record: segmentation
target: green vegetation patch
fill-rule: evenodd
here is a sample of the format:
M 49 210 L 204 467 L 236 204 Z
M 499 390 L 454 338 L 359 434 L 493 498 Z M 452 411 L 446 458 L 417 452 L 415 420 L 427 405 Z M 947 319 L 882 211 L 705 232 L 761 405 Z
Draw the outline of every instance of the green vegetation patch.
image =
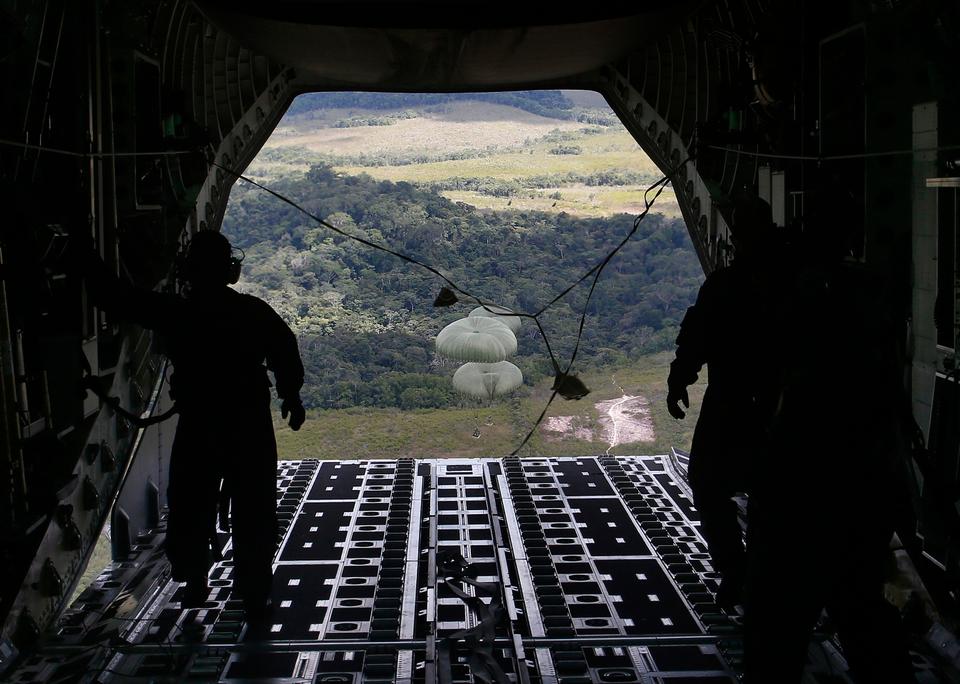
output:
M 500 405 L 487 408 L 449 408 L 432 410 L 400 411 L 396 409 L 368 409 L 356 408 L 341 410 L 311 411 L 306 422 L 298 433 L 281 424 L 277 425 L 278 450 L 281 459 L 317 458 L 325 459 L 392 458 L 407 456 L 421 458 L 502 456 L 509 452 L 509 445 L 519 442 L 508 405 Z M 478 429 L 481 438 L 473 437 Z
M 550 394 L 548 380 L 542 380 L 526 395 L 484 405 L 428 410 L 403 411 L 383 408 L 353 408 L 338 410 L 313 410 L 299 432 L 293 432 L 281 422 L 276 423 L 280 459 L 318 458 L 331 459 L 416 457 L 420 458 L 499 457 L 509 454 L 517 447 L 540 413 Z M 521 456 L 568 456 L 605 454 L 609 445 L 603 439 L 603 429 L 595 404 L 627 394 L 643 396 L 656 437 L 653 441 L 624 443 L 609 452 L 624 455 L 651 453 L 668 453 L 671 447 L 689 449 L 705 386 L 705 379 L 690 387 L 691 409 L 683 421 L 674 420 L 666 410 L 666 379 L 672 354 L 660 353 L 640 357 L 629 363 L 586 372 L 582 376 L 592 390 L 590 395 L 578 401 L 554 400 L 547 417 L 572 416 L 583 430 L 580 435 L 562 435 L 540 428 L 522 452 Z M 592 441 L 582 438 L 585 431 L 593 433 Z

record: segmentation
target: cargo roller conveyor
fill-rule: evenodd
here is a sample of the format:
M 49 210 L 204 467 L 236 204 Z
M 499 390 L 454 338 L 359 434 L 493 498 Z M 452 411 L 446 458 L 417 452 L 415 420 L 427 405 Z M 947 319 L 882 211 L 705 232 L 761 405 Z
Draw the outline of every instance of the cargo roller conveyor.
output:
M 161 549 L 165 522 L 139 540 L 126 560 L 113 562 L 80 596 L 36 653 L 12 674 L 11 682 L 185 680 L 226 682 L 385 682 L 455 684 L 500 681 L 522 684 L 579 684 L 613 682 L 660 684 L 736 682 L 742 650 L 737 622 L 720 611 L 713 600 L 717 584 L 685 480 L 685 456 L 676 452 L 670 456 L 288 461 L 278 463 L 277 480 L 281 533 L 274 565 L 273 610 L 265 626 L 247 626 L 239 601 L 232 597 L 232 551 L 228 534 L 221 537 L 224 558 L 211 569 L 209 599 L 198 609 L 181 610 L 182 585 L 171 581 Z M 825 666 L 842 671 L 843 661 L 828 639 L 821 646 Z

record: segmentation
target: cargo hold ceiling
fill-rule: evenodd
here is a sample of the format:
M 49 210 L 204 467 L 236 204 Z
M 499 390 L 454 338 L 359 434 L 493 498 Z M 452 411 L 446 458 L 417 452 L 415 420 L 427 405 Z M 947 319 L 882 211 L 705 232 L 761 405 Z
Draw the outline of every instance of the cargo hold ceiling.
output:
M 628 6 L 527 6 L 504 2 L 476 3 L 306 2 L 301 1 L 231 2 L 224 0 L 200 0 L 197 4 L 210 21 L 259 52 L 297 70 L 298 80 L 305 87 L 354 89 L 436 91 L 500 90 L 547 83 L 594 70 L 621 58 L 670 29 L 696 5 L 692 2 L 661 3 L 639 2 Z

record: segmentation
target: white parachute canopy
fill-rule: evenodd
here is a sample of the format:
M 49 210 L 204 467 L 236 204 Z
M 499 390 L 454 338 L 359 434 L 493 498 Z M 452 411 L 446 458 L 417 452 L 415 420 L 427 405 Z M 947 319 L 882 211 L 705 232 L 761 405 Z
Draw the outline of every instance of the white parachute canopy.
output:
M 505 324 L 516 335 L 518 334 L 521 326 L 521 317 L 515 316 L 511 310 L 501 306 L 488 305 L 486 309 L 482 305 L 472 310 L 469 315 L 471 316 L 489 317 Z
M 470 316 L 447 325 L 438 335 L 435 342 L 438 353 L 447 358 L 460 361 L 484 363 L 496 363 L 517 352 L 517 341 L 513 332 L 503 323 L 493 318 Z
M 520 387 L 523 381 L 522 373 L 518 367 L 508 361 L 502 361 L 495 363 L 466 363 L 455 372 L 452 382 L 455 389 L 465 394 L 482 399 L 490 399 L 513 391 Z

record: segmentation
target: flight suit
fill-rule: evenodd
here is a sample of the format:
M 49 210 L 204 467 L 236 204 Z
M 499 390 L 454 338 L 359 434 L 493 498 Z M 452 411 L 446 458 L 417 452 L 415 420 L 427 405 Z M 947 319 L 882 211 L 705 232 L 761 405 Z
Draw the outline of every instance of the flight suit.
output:
M 171 393 L 180 412 L 173 446 L 169 472 L 166 553 L 171 563 L 173 579 L 204 590 L 211 562 L 221 481 L 231 505 L 234 588 L 250 611 L 262 610 L 270 594 L 272 563 L 277 544 L 276 477 L 277 452 L 271 413 L 268 368 L 274 373 L 279 399 L 298 402 L 304 374 L 295 335 L 275 311 L 261 299 L 221 286 L 195 292 L 188 298 L 118 286 L 105 304 L 123 318 L 158 332 L 173 366 Z
M 673 394 L 696 382 L 703 365 L 707 366 L 709 378 L 692 442 L 687 478 L 701 519 L 701 532 L 707 542 L 715 569 L 729 586 L 741 583 L 745 576 L 745 552 L 734 495 L 747 490 L 747 471 L 750 455 L 762 447 L 766 394 L 764 388 L 766 377 L 763 324 L 769 305 L 765 300 L 769 291 L 755 269 L 735 263 L 709 275 L 701 287 L 695 305 L 689 308 L 681 324 L 675 360 L 671 364 L 668 384 Z

